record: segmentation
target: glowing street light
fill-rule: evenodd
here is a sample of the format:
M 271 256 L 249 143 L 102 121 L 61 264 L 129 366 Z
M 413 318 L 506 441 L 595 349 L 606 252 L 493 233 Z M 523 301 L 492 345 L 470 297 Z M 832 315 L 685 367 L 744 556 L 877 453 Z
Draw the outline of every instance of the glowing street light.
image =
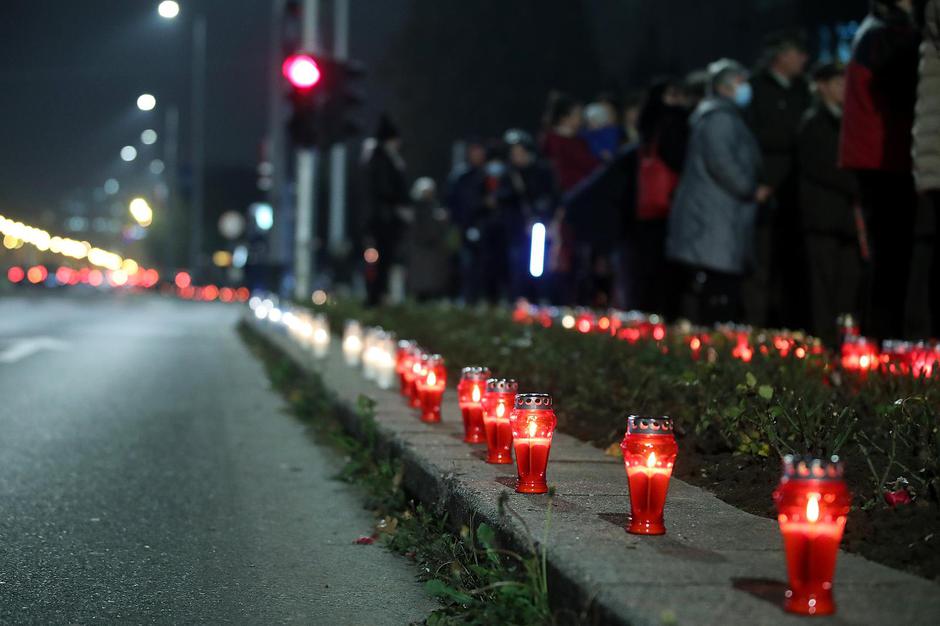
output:
M 154 96 L 148 93 L 145 93 L 140 95 L 137 99 L 137 107 L 142 111 L 149 111 L 155 108 L 156 104 L 156 100 Z
M 109 195 L 113 195 L 117 193 L 120 189 L 120 185 L 118 181 L 114 178 L 110 178 L 105 181 L 103 186 L 105 193 Z
M 129 205 L 129 211 L 131 215 L 140 226 L 147 227 L 152 223 L 153 212 L 146 200 L 140 197 L 133 198 Z
M 302 90 L 310 89 L 320 80 L 321 76 L 320 68 L 314 59 L 308 55 L 304 54 L 294 54 L 285 59 L 282 65 L 282 73 L 295 88 Z
M 147 129 L 141 132 L 141 142 L 146 145 L 150 145 L 154 144 L 157 140 L 158 136 L 156 132 L 152 129 Z
M 180 13 L 180 5 L 174 0 L 163 0 L 159 4 L 157 9 L 159 16 L 165 19 L 173 19 Z
M 131 162 L 136 158 L 137 154 L 137 150 L 133 146 L 127 145 L 122 148 L 120 152 L 120 156 L 123 161 L 127 162 Z

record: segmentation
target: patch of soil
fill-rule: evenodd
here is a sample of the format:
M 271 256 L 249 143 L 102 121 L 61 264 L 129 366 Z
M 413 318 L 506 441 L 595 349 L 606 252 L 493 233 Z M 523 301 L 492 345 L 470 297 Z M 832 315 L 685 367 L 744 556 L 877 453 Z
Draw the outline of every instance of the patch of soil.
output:
M 847 522 L 842 548 L 882 564 L 917 575 L 940 583 L 940 506 L 923 499 L 893 509 L 881 501 L 866 503 L 857 496 Z M 680 450 L 675 469 L 675 477 L 709 491 L 729 504 L 753 514 L 771 518 L 777 517 L 771 494 L 780 480 L 780 461 L 775 457 L 763 459 L 735 455 L 715 441 L 689 433 L 678 438 Z M 566 424 L 565 432 L 604 448 L 610 444 L 609 433 L 600 433 L 597 425 L 583 422 Z M 846 481 L 853 494 L 868 493 L 867 474 L 847 473 Z M 847 458 L 847 467 L 863 469 L 864 459 Z

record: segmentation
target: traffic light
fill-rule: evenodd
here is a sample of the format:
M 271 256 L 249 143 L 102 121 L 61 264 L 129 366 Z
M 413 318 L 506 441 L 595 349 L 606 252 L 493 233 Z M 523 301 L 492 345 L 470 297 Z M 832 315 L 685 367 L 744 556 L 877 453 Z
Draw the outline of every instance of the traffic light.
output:
M 318 117 L 318 89 L 314 89 L 322 79 L 322 73 L 319 63 L 310 55 L 302 53 L 296 53 L 287 57 L 282 64 L 282 73 L 290 85 L 293 109 L 288 124 L 288 131 L 294 143 L 299 146 L 309 147 L 316 146 L 319 138 Z
M 362 130 L 357 113 L 363 101 L 358 83 L 364 74 L 362 66 L 354 61 L 340 61 L 324 56 L 315 56 L 300 52 L 289 55 L 282 64 L 282 73 L 290 85 L 293 108 L 288 127 L 291 137 L 296 145 L 307 147 L 317 146 L 325 148 L 359 134 Z

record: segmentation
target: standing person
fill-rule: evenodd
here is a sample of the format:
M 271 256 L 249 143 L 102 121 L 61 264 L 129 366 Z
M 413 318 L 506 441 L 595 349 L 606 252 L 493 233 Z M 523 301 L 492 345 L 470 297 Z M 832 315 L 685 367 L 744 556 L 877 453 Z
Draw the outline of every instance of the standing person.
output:
M 870 12 L 855 35 L 851 59 L 846 71 L 846 92 L 840 146 L 840 166 L 855 172 L 859 187 L 861 204 L 867 221 L 871 249 L 872 279 L 870 314 L 863 315 L 871 334 L 879 338 L 903 337 L 905 306 L 910 270 L 917 200 L 912 173 L 912 130 L 917 81 L 919 35 L 912 21 L 912 0 L 873 0 Z
M 600 161 L 592 154 L 586 141 L 579 134 L 582 127 L 582 109 L 579 103 L 565 94 L 551 93 L 544 120 L 545 127 L 541 142 L 541 152 L 552 166 L 561 192 L 567 192 L 584 180 L 600 165 Z M 554 284 L 556 291 L 552 299 L 559 304 L 569 304 L 575 301 L 586 302 L 593 291 L 591 253 L 590 248 L 582 242 L 575 242 L 571 226 L 563 221 L 563 215 L 559 215 L 556 228 L 560 233 L 561 242 L 552 252 L 549 263 L 555 276 Z
M 405 221 L 404 208 L 409 201 L 405 176 L 405 163 L 400 154 L 401 139 L 398 130 L 386 115 L 382 115 L 376 131 L 376 145 L 366 165 L 369 207 L 369 213 L 366 223 L 366 275 L 367 305 L 375 306 L 379 305 L 388 288 L 390 267 L 397 259 L 399 241 Z
M 465 162 L 457 167 L 451 174 L 448 181 L 447 202 L 451 221 L 460 231 L 461 244 L 458 259 L 460 279 L 460 296 L 466 304 L 474 304 L 481 296 L 484 278 L 482 271 L 481 255 L 482 251 L 480 243 L 482 232 L 482 224 L 486 211 L 485 201 L 487 193 L 486 186 L 486 147 L 482 142 L 470 140 L 466 148 Z
M 838 145 L 845 85 L 843 68 L 831 63 L 819 66 L 813 73 L 817 101 L 804 117 L 798 140 L 801 221 L 805 245 L 807 266 L 813 269 L 809 275 L 809 296 L 812 313 L 812 331 L 830 345 L 835 344 L 836 317 L 847 312 L 857 316 L 862 265 L 856 219 L 857 185 L 853 174 L 838 167 Z
M 586 129 L 582 133 L 592 154 L 600 161 L 608 162 L 613 159 L 623 141 L 623 130 L 617 122 L 615 111 L 610 103 L 598 100 L 588 105 L 585 110 Z
M 778 33 L 767 37 L 761 67 L 751 79 L 753 97 L 747 112 L 748 121 L 761 149 L 763 163 L 761 182 L 773 189 L 773 195 L 759 213 L 755 234 L 756 252 L 754 271 L 745 284 L 745 308 L 750 322 L 763 327 L 769 324 L 796 327 L 803 326 L 808 313 L 798 307 L 803 298 L 786 297 L 799 292 L 806 273 L 799 243 L 798 178 L 795 166 L 797 137 L 800 122 L 812 99 L 803 75 L 808 58 L 802 37 L 796 33 Z
M 508 149 L 508 167 L 501 180 L 497 196 L 509 247 L 510 294 L 512 298 L 524 297 L 534 300 L 542 299 L 548 295 L 548 290 L 543 287 L 550 276 L 539 277 L 538 283 L 530 275 L 531 228 L 536 222 L 548 227 L 558 205 L 558 195 L 552 170 L 538 161 L 534 142 L 527 132 L 511 128 L 504 135 L 504 141 Z
M 915 176 L 918 190 L 926 195 L 934 211 L 934 230 L 933 253 L 930 281 L 930 304 L 933 336 L 940 336 L 940 0 L 928 0 L 919 15 L 924 39 L 921 44 L 918 92 L 913 131 Z
M 640 112 L 638 120 L 640 162 L 637 181 L 638 193 L 636 223 L 631 237 L 634 274 L 634 301 L 631 306 L 642 310 L 670 314 L 666 309 L 666 294 L 669 288 L 664 251 L 667 219 L 685 158 L 689 132 L 688 111 L 682 83 L 671 79 L 660 79 L 651 86 Z
M 685 164 L 669 218 L 666 246 L 667 257 L 678 263 L 682 271 L 682 312 L 694 321 L 707 324 L 736 319 L 739 315 L 741 278 L 751 258 L 753 230 L 758 203 L 765 201 L 770 189 L 759 184 L 760 150 L 755 138 L 742 117 L 741 111 L 750 101 L 750 91 L 745 68 L 734 60 L 723 59 L 710 64 L 711 95 L 700 103 L 690 118 L 692 128 Z
M 450 258 L 449 237 L 450 226 L 446 209 L 440 206 L 437 200 L 436 185 L 433 179 L 425 176 L 416 180 L 411 189 L 411 197 L 413 204 L 414 218 L 407 230 L 404 238 L 407 252 L 406 263 L 407 284 L 410 295 L 420 302 L 443 297 L 450 281 Z

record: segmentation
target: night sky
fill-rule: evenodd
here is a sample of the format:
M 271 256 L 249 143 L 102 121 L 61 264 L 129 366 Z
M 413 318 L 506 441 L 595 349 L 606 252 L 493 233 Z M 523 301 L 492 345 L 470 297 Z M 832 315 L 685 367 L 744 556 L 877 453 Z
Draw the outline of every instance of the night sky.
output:
M 474 0 L 352 0 L 351 51 L 369 67 L 364 124 L 370 130 L 380 110 L 389 110 L 402 127 L 410 176 L 429 174 L 441 180 L 447 173 L 452 141 L 466 135 L 497 135 L 511 125 L 535 130 L 547 90 L 557 86 L 587 100 L 601 90 L 630 91 L 659 73 L 684 73 L 725 54 L 753 64 L 763 34 L 778 27 L 802 26 L 812 35 L 820 24 L 864 16 L 867 0 L 673 0 L 658 2 L 639 0 Z M 119 178 L 161 154 L 164 136 L 130 167 L 117 156 L 125 143 L 140 146 L 139 133 L 149 126 L 162 133 L 165 106 L 174 102 L 181 108 L 180 165 L 186 178 L 190 123 L 191 21 L 196 12 L 208 17 L 207 171 L 243 172 L 250 191 L 268 119 L 270 4 L 267 0 L 179 0 L 184 12 L 174 21 L 161 20 L 155 12 L 157 0 L 5 0 L 0 39 L 0 212 L 28 217 L 61 208 L 68 198 L 84 197 L 110 177 Z M 134 99 L 145 90 L 158 96 L 158 114 L 137 111 Z

